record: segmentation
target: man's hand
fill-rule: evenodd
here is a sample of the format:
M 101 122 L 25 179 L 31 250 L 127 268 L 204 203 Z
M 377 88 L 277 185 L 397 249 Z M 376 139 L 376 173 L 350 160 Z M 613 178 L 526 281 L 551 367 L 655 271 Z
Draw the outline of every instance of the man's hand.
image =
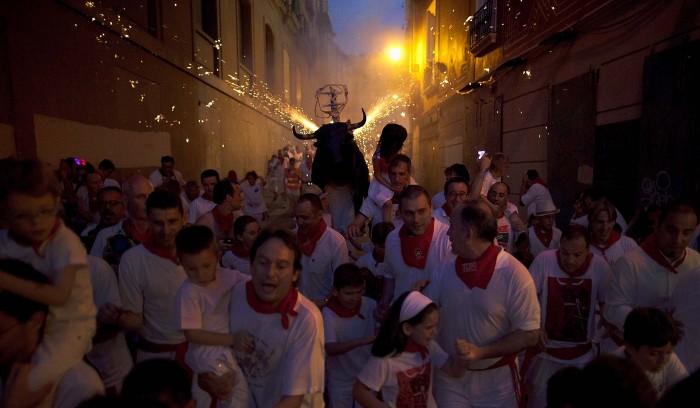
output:
M 411 285 L 411 290 L 420 292 L 426 287 L 427 287 L 430 282 L 430 280 L 418 280 Z
M 101 323 L 106 324 L 117 325 L 119 317 L 123 311 L 123 309 L 111 303 L 107 303 L 99 309 L 97 316 L 97 320 Z
M 255 349 L 255 344 L 253 340 L 246 330 L 242 330 L 232 334 L 233 340 L 233 346 L 232 346 L 235 351 L 247 353 L 252 353 Z

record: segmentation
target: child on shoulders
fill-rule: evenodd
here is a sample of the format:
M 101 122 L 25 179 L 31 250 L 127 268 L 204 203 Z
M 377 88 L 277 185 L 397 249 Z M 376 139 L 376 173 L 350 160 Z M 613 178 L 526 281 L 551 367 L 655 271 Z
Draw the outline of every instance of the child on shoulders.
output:
M 87 266 L 87 253 L 78 236 L 64 225 L 57 215 L 60 203 L 60 189 L 57 180 L 40 161 L 8 158 L 0 161 L 0 203 L 5 224 L 8 228 L 0 231 L 0 259 L 13 258 L 29 264 L 47 277 L 50 283 L 41 284 L 15 276 L 0 270 L 0 288 L 36 302 L 48 305 L 49 311 L 42 339 L 32 361 L 36 366 L 29 372 L 28 383 L 30 389 L 36 390 L 45 385 L 56 382 L 70 368 L 80 362 L 90 347 L 96 324 L 96 309 L 93 301 L 89 270 Z
M 219 256 L 217 243 L 213 233 L 208 227 L 195 225 L 181 230 L 176 238 L 178 256 L 188 278 L 179 289 L 177 296 L 180 326 L 190 344 L 184 361 L 196 374 L 211 373 L 221 376 L 234 371 L 236 382 L 229 399 L 216 401 L 216 406 L 222 408 L 247 406 L 248 396 L 248 388 L 242 372 L 233 355 L 232 348 L 247 352 L 252 352 L 253 344 L 246 332 L 230 334 L 229 325 L 229 305 L 233 287 L 239 283 L 247 281 L 249 277 L 237 271 L 218 267 Z M 209 407 L 212 397 L 198 387 L 196 375 L 191 387 L 199 408 Z

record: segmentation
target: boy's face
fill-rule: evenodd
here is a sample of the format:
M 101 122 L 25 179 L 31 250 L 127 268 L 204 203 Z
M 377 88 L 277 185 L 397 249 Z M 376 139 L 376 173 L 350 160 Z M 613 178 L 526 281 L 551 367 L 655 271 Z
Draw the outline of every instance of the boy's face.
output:
M 214 246 L 194 254 L 184 253 L 179 255 L 181 263 L 189 279 L 195 284 L 203 286 L 215 281 L 218 262 L 218 254 Z
M 659 347 L 652 347 L 644 344 L 637 349 L 634 347 L 628 346 L 624 349 L 634 362 L 646 371 L 654 373 L 660 372 L 668 362 L 673 352 L 673 347 L 669 341 L 665 346 Z
M 13 233 L 25 240 L 35 243 L 40 243 L 46 240 L 49 236 L 56 222 L 56 218 L 58 202 L 58 198 L 49 193 L 39 197 L 14 192 L 9 194 L 4 204 L 4 215 L 9 228 Z
M 341 306 L 346 309 L 351 310 L 356 310 L 361 301 L 365 288 L 364 284 L 359 286 L 346 286 L 340 289 L 333 288 L 333 292 Z

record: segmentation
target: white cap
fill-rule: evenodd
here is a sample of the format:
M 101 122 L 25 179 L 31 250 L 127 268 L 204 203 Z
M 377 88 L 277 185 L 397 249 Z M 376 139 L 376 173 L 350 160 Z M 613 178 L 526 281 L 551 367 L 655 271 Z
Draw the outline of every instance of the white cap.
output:
M 405 298 L 400 311 L 399 322 L 404 322 L 411 319 L 417 315 L 430 304 L 433 303 L 430 299 L 421 293 L 417 291 L 411 291 Z

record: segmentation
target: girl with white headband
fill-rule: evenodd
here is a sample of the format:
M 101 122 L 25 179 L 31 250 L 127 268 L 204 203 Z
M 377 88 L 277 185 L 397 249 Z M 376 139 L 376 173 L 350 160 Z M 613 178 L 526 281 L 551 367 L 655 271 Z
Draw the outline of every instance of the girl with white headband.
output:
M 450 375 L 458 377 L 463 374 L 467 366 L 468 345 L 463 339 L 456 339 L 457 360 L 453 359 L 433 340 L 436 336 L 439 319 L 438 308 L 430 299 L 415 290 L 402 294 L 392 306 L 387 317 L 371 349 L 372 356 L 359 375 L 353 391 L 353 396 L 364 408 L 385 407 L 418 407 L 435 408 L 436 404 L 432 394 L 432 367 L 438 367 Z M 383 401 L 374 396 L 381 390 Z

